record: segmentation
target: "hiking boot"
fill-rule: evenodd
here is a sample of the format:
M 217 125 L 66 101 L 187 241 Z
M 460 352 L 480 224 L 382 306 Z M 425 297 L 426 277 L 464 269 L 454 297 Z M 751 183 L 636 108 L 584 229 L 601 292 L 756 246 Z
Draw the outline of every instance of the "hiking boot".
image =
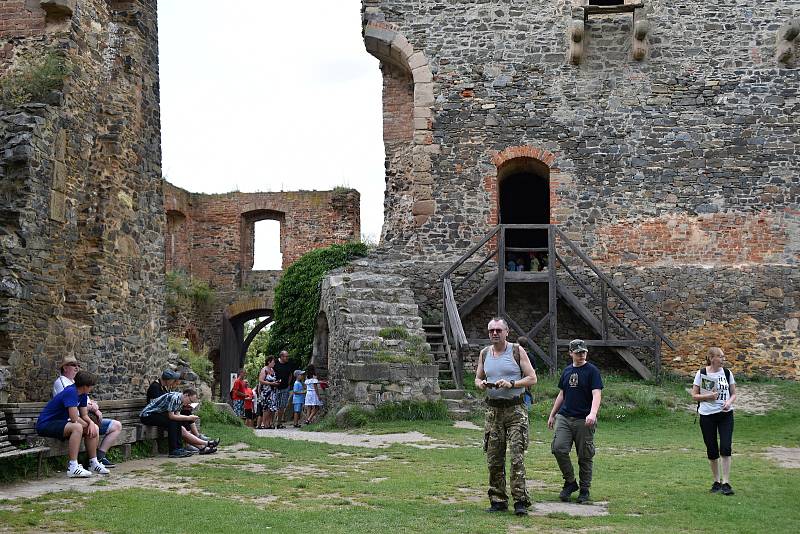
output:
M 105 457 L 99 458 L 98 459 L 99 463 L 101 463 L 104 467 L 109 468 L 115 468 L 117 464 L 115 464 L 108 459 L 108 458 L 104 456 Z
M 193 455 L 193 453 L 185 449 L 181 448 L 177 449 L 175 449 L 170 452 L 169 455 L 170 458 L 183 458 L 188 457 Z
M 569 502 L 572 493 L 579 490 L 579 487 L 576 481 L 573 480 L 572 482 L 565 482 L 565 483 L 559 495 L 560 500 L 563 502 Z
M 710 490 L 711 493 L 718 493 L 721 491 L 722 485 L 720 482 L 715 481 L 712 485 L 712 486 Z
M 735 493 L 729 483 L 722 483 L 720 489 L 720 493 L 724 495 L 734 495 Z
M 91 472 L 85 469 L 79 464 L 72 469 L 68 469 L 67 474 L 67 478 L 91 478 Z
M 588 488 L 580 488 L 579 497 L 578 495 L 577 502 L 579 504 L 584 504 L 590 502 L 590 493 Z
M 501 502 L 493 501 L 487 511 L 491 513 L 498 512 L 504 512 L 508 510 L 508 504 L 505 502 Z
M 515 502 L 514 505 L 514 514 L 518 516 L 527 516 L 528 514 L 528 506 L 525 504 L 521 502 Z

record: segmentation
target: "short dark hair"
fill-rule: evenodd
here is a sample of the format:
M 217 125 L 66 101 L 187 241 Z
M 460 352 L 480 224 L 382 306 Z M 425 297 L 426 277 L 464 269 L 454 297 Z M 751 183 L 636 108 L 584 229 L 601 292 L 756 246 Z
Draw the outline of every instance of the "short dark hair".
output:
M 183 394 L 189 396 L 189 397 L 196 396 L 198 395 L 197 391 L 193 389 L 189 388 L 183 390 Z
M 312 378 L 316 378 L 316 370 L 314 365 L 310 364 L 307 368 L 305 373 L 307 377 Z
M 265 360 L 265 365 L 269 365 L 270 362 L 276 360 L 275 356 L 267 356 Z
M 74 381 L 76 388 L 84 387 L 89 386 L 94 386 L 97 382 L 97 377 L 93 374 L 87 371 L 79 371 L 76 375 Z

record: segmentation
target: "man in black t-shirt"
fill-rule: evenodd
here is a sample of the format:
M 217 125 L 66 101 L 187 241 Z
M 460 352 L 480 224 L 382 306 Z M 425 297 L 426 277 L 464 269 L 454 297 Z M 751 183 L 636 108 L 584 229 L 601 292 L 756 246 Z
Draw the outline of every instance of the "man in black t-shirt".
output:
M 603 385 L 599 370 L 596 366 L 587 362 L 588 350 L 584 341 L 578 338 L 570 342 L 569 349 L 573 363 L 564 369 L 558 384 L 560 390 L 551 410 L 547 427 L 555 430 L 551 451 L 556 458 L 564 480 L 564 485 L 559 496 L 562 501 L 568 502 L 572 493 L 580 489 L 577 503 L 587 503 L 590 499 L 589 490 L 592 478 L 593 457 L 595 453 L 594 436 Z M 576 481 L 570 454 L 573 442 L 577 451 L 580 479 L 580 487 Z
M 280 383 L 276 392 L 276 403 L 277 405 L 276 428 L 285 428 L 284 424 L 283 426 L 285 410 L 288 404 L 289 397 L 290 383 L 295 367 L 289 360 L 288 352 L 284 350 L 280 352 L 278 360 L 274 366 L 276 377 Z

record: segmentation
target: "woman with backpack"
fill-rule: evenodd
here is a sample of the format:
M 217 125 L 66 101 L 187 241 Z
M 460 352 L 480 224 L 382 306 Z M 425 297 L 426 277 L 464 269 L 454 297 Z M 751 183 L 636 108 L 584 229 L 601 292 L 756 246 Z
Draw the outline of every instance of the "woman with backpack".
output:
M 731 371 L 723 367 L 724 353 L 720 347 L 711 347 L 706 357 L 707 366 L 697 371 L 692 388 L 692 397 L 698 404 L 698 412 L 700 416 L 700 426 L 714 480 L 710 492 L 733 496 L 734 492 L 729 482 L 732 448 L 732 437 L 734 424 L 733 407 L 736 397 L 735 380 Z

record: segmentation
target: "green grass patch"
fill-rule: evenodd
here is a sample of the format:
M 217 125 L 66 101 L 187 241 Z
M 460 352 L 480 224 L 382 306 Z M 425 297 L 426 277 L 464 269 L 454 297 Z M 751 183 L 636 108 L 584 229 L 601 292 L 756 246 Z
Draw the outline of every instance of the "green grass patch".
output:
M 608 503 L 609 516 L 575 517 L 564 513 L 518 518 L 510 514 L 487 514 L 487 477 L 482 431 L 454 428 L 450 420 L 413 418 L 431 416 L 440 408 L 388 406 L 367 419 L 363 427 L 374 433 L 418 431 L 455 448 L 423 450 L 400 444 L 379 450 L 273 438 L 259 438 L 249 429 L 204 418 L 204 432 L 223 438 L 223 443 L 247 443 L 250 448 L 247 458 L 224 460 L 215 457 L 200 465 L 171 461 L 162 465 L 158 479 L 185 486 L 190 494 L 139 488 L 83 494 L 65 492 L 32 499 L 1 503 L 0 524 L 9 531 L 61 531 L 126 533 L 175 532 L 211 533 L 249 531 L 293 532 L 301 515 L 303 526 L 331 533 L 414 532 L 423 527 L 426 533 L 547 532 L 575 531 L 640 533 L 707 532 L 711 520 L 716 528 L 735 533 L 763 532 L 796 533 L 800 513 L 793 504 L 800 498 L 796 469 L 782 468 L 762 453 L 767 446 L 796 447 L 800 439 L 800 404 L 786 401 L 800 396 L 800 383 L 769 381 L 783 401 L 765 416 L 736 414 L 732 482 L 737 494 L 731 497 L 709 494 L 711 477 L 698 424 L 684 407 L 688 398 L 683 383 L 650 384 L 607 375 L 604 397 L 609 403 L 624 403 L 636 415 L 625 419 L 601 418 L 597 432 L 592 497 Z M 530 444 L 526 454 L 527 478 L 536 481 L 528 487 L 534 502 L 557 502 L 562 478 L 548 447 L 553 434 L 546 427 L 546 414 L 552 404 L 555 378 L 542 377 L 530 423 Z

